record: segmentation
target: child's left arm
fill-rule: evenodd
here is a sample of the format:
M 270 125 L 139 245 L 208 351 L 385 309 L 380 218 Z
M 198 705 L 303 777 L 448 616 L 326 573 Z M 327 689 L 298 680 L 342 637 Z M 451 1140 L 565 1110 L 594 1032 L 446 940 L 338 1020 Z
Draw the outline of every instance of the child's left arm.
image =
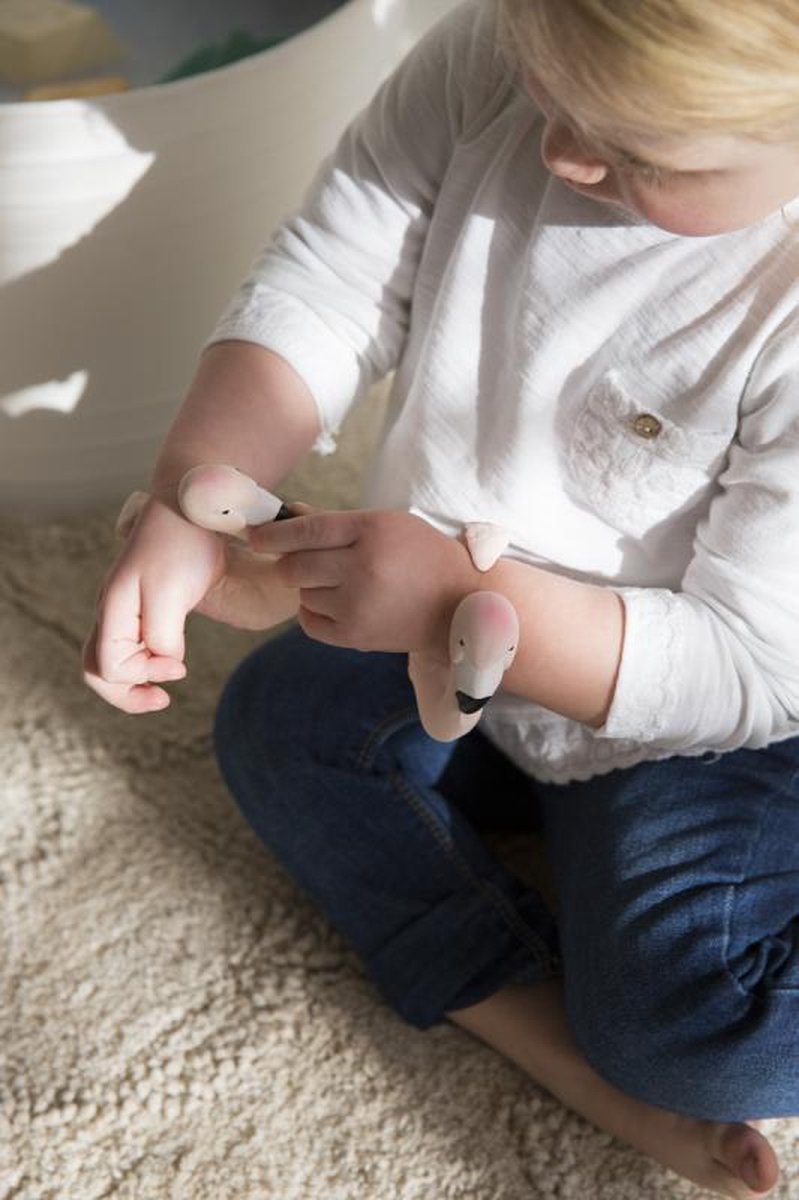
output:
M 276 568 L 284 583 L 301 589 L 299 621 L 306 633 L 320 641 L 362 650 L 419 651 L 445 661 L 451 616 L 461 597 L 475 590 L 495 590 L 506 596 L 517 610 L 521 629 L 517 656 L 504 678 L 504 687 L 565 715 L 598 727 L 604 721 L 612 698 L 623 638 L 624 609 L 614 589 L 582 583 L 509 559 L 502 559 L 487 573 L 477 570 L 463 542 L 439 532 L 421 518 L 402 512 L 361 510 L 350 512 L 317 511 L 289 521 L 261 526 L 249 533 L 252 548 L 284 555 Z
M 625 607 L 625 638 L 613 703 L 599 736 L 645 741 L 667 752 L 683 753 L 705 749 L 725 751 L 743 747 L 757 748 L 799 733 L 799 365 L 796 315 L 792 312 L 768 339 L 752 367 L 739 408 L 737 429 L 707 513 L 694 529 L 693 554 L 677 591 L 660 588 L 619 588 Z
M 692 558 L 679 588 L 598 586 L 509 559 L 502 559 L 487 573 L 476 572 L 463 545 L 406 513 L 322 513 L 255 532 L 254 545 L 287 555 L 284 569 L 303 592 L 302 624 L 317 639 L 364 649 L 444 651 L 446 626 L 458 598 L 482 587 L 504 593 L 518 611 L 521 628 L 519 652 L 504 681 L 507 689 L 596 729 L 597 736 L 651 743 L 668 753 L 757 747 L 799 733 L 799 370 L 795 361 L 796 331 L 788 328 L 768 343 L 753 370 L 741 407 L 739 427 L 708 512 L 695 530 Z

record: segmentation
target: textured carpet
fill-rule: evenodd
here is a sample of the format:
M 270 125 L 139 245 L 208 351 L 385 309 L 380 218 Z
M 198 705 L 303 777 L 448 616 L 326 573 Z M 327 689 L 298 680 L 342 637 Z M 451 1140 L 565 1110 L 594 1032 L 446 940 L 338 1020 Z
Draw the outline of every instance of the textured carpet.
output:
M 216 774 L 208 734 L 216 696 L 229 670 L 255 639 L 196 620 L 190 630 L 190 678 L 177 688 L 170 712 L 136 720 L 111 711 L 81 686 L 77 661 L 98 581 L 113 551 L 109 512 L 57 524 L 0 524 L 0 740 L 0 861 L 3 903 L 0 1029 L 0 1199 L 5 1200 L 457 1200 L 686 1200 L 701 1194 L 577 1119 L 484 1047 L 450 1026 L 423 1035 L 402 1025 L 376 996 L 354 958 L 245 827 Z M 295 496 L 346 504 L 352 496 L 359 443 L 356 436 L 347 455 L 308 466 L 292 484 Z M 799 1196 L 795 1123 L 775 1130 L 787 1176 L 779 1197 Z

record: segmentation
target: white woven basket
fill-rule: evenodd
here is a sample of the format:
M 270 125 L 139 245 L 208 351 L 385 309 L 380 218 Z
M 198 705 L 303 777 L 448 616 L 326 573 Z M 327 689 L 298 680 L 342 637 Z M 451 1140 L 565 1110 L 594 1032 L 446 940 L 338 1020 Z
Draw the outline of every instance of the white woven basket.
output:
M 298 202 L 314 170 L 348 120 L 365 103 L 383 77 L 430 24 L 452 6 L 453 0 L 350 0 L 331 15 L 285 43 L 233 65 L 192 78 L 93 100 L 0 104 L 0 511 L 8 515 L 50 516 L 112 503 L 146 480 L 155 452 L 185 389 L 199 349 L 225 301 L 276 224 Z

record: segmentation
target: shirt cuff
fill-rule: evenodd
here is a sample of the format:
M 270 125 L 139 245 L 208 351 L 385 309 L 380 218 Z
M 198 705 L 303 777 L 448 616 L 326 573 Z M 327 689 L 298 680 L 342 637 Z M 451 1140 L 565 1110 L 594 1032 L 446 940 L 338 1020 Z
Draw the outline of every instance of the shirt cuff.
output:
M 618 592 L 625 606 L 625 623 L 624 644 L 614 697 L 605 724 L 594 733 L 597 737 L 651 742 L 672 739 L 675 727 L 675 713 L 679 703 L 680 671 L 675 669 L 684 637 L 685 612 L 681 597 L 665 589 L 618 588 Z

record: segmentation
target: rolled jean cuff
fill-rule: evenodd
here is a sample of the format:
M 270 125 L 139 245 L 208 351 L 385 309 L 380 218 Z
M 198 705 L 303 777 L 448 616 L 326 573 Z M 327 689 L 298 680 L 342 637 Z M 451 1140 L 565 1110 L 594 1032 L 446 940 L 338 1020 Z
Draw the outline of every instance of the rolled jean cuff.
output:
M 422 1030 L 443 1022 L 449 1013 L 483 1001 L 510 983 L 543 981 L 558 976 L 561 969 L 554 918 L 536 893 L 519 886 L 519 896 L 510 897 L 505 889 L 496 893 L 496 907 L 480 893 L 453 893 L 428 910 L 422 912 L 375 953 L 364 957 L 369 974 L 389 1004 L 410 1024 Z M 495 890 L 489 880 L 484 887 L 489 894 Z

